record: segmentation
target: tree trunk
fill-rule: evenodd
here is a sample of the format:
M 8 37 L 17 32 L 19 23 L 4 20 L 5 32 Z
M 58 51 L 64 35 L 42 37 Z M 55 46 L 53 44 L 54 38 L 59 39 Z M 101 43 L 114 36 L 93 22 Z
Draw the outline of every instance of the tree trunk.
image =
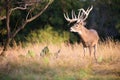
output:
M 9 0 L 6 0 L 6 22 L 7 34 L 7 39 L 4 46 L 2 53 L 0 55 L 2 56 L 6 56 L 6 53 L 5 53 L 7 50 L 11 41 L 11 35 L 10 24 L 9 26 L 10 22 L 10 9 Z
M 12 39 L 8 38 L 5 43 L 2 53 L 1 52 L 0 56 L 6 56 L 6 51 L 8 50 L 10 42 L 12 41 L 10 40 Z

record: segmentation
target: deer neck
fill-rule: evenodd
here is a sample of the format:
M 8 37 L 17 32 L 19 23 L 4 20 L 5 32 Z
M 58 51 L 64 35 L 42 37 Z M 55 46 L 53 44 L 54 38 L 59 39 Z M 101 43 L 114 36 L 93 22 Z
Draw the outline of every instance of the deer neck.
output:
M 81 31 L 78 32 L 78 33 L 81 37 L 84 42 L 86 42 L 89 35 L 89 30 L 83 26 L 82 27 Z

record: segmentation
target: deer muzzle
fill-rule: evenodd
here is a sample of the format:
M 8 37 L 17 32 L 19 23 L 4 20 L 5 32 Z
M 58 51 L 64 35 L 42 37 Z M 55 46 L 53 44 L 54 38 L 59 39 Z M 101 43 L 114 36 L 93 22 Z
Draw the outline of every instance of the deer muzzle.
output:
M 76 32 L 76 31 L 72 26 L 70 29 L 71 32 Z

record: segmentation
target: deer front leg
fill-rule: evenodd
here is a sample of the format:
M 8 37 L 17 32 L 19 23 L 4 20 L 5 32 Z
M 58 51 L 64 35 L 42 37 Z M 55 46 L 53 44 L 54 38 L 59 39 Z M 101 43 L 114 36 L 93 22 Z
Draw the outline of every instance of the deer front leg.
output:
M 84 52 L 83 53 L 85 58 L 85 52 L 86 54 L 87 47 L 83 47 Z

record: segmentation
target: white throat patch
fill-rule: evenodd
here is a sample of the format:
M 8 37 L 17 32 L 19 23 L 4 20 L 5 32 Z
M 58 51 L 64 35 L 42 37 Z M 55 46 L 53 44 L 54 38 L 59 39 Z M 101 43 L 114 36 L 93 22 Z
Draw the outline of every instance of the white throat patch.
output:
M 76 32 L 77 31 L 72 28 L 70 28 L 71 33 L 72 32 Z
M 82 34 L 82 32 L 80 31 L 77 33 Z
M 79 32 L 77 33 L 82 34 L 82 32 L 81 31 L 77 31 L 73 28 L 70 28 L 70 31 L 73 32 Z

